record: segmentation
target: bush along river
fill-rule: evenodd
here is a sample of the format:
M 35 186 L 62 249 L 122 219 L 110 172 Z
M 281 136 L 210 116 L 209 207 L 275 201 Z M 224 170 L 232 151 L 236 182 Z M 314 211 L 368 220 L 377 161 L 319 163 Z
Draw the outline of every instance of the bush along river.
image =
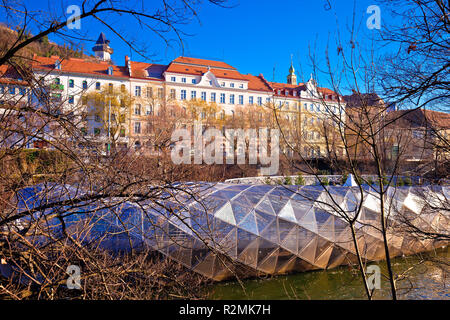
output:
M 316 300 L 331 299 L 367 299 L 363 286 L 360 273 L 355 266 L 342 266 L 334 269 L 306 272 L 266 278 L 250 279 L 242 281 L 244 289 L 237 281 L 231 281 L 213 284 L 207 288 L 209 299 L 269 299 L 273 300 L 282 299 L 312 299 Z M 450 246 L 425 253 L 395 258 L 392 262 L 394 273 L 404 275 L 403 279 L 399 279 L 397 283 L 397 299 L 429 299 L 450 300 Z M 381 272 L 381 288 L 375 290 L 373 299 L 391 299 L 391 294 L 389 281 L 384 275 L 388 275 L 385 260 L 376 262 L 369 262 L 368 265 L 379 265 Z

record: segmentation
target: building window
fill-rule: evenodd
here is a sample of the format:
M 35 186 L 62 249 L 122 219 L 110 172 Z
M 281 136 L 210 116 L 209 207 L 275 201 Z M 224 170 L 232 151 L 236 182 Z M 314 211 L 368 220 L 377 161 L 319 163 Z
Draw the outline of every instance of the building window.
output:
M 270 97 L 267 97 L 266 99 L 266 103 L 269 104 L 270 102 Z
M 191 91 L 191 97 L 192 101 L 194 99 L 196 99 L 196 91 Z
M 211 102 L 216 102 L 216 93 L 212 92 L 214 93 L 211 93 Z
M 235 98 L 234 94 L 230 94 L 230 97 L 229 98 L 230 104 L 234 104 L 235 102 Z
M 239 88 L 243 89 L 241 88 L 244 88 L 244 86 L 245 85 L 241 84 L 240 83 Z
M 304 110 L 307 110 L 307 103 L 304 103 Z
M 59 85 L 60 83 L 60 79 L 59 78 L 55 78 L 54 80 L 54 84 Z
M 74 104 L 74 96 L 72 95 L 70 95 L 68 101 L 70 104 Z
M 5 92 L 5 88 L 2 84 L 2 86 L 0 86 L 0 94 L 4 94 Z
M 181 90 L 181 95 L 180 99 L 182 100 L 186 100 L 186 90 Z
M 161 99 L 164 97 L 163 88 L 158 88 L 158 98 Z
M 100 82 L 96 82 L 96 90 L 100 90 L 101 86 Z
M 21 95 L 25 95 L 26 93 L 26 89 L 22 87 L 19 87 L 19 94 Z
M 153 96 L 153 88 L 151 87 L 147 87 L 146 90 L 146 94 L 147 98 L 152 98 Z
M 97 114 L 95 114 L 95 122 L 101 122 L 101 119 L 99 115 Z
M 225 95 L 226 94 L 222 93 L 220 95 L 220 103 L 224 104 L 225 102 Z
M 321 111 L 320 105 L 316 105 L 316 111 L 319 112 Z
M 243 105 L 244 97 L 243 95 L 239 95 L 239 98 L 238 103 L 241 105 Z
M 253 98 L 253 96 L 249 96 L 249 104 L 252 105 L 254 103 Z
M 201 119 L 205 119 L 206 117 L 206 112 L 202 111 L 200 115 L 201 117 Z
M 109 90 L 109 93 L 113 93 L 113 84 L 111 83 L 110 82 L 108 86 Z
M 261 106 L 262 106 L 262 97 L 258 97 L 257 100 L 258 105 Z
M 181 81 L 182 79 L 182 83 L 186 83 L 186 78 L 182 78 Z
M 140 97 L 141 95 L 141 87 L 139 86 L 135 86 L 135 96 L 136 96 Z
M 146 114 L 149 115 L 153 115 L 153 107 L 149 105 L 147 108 Z
M 140 134 L 141 132 L 141 123 L 139 122 L 135 122 L 134 125 L 134 133 L 136 134 Z
M 74 80 L 73 79 L 69 79 L 69 88 L 74 88 Z
M 313 116 L 311 119 L 311 125 L 314 125 L 314 122 L 315 120 Z
M 196 79 L 192 79 L 192 84 L 196 84 Z
M 222 82 L 221 85 L 221 87 L 225 87 L 225 82 Z
M 234 88 L 234 83 L 230 83 L 230 87 L 233 88 Z
M 310 111 L 314 111 L 314 105 L 312 104 L 310 104 Z
M 206 101 L 206 92 L 201 92 L 201 99 L 204 101 Z
M 83 89 L 87 89 L 87 81 L 83 81 L 82 83 L 82 87 Z
M 174 82 L 176 82 L 176 77 L 171 77 L 171 81 Z
M 14 87 L 10 87 L 9 90 L 10 95 L 11 94 L 15 94 L 16 89 L 15 91 L 16 88 Z
M 294 97 L 297 96 L 297 93 L 294 89 L 293 94 Z
M 136 104 L 135 106 L 135 110 L 134 114 L 140 116 L 141 114 L 141 106 L 140 104 Z
M 100 135 L 100 131 L 101 132 L 100 128 L 94 128 L 94 133 L 96 136 Z
M 170 89 L 170 99 L 171 99 L 175 100 L 176 98 L 176 90 L 174 89 Z

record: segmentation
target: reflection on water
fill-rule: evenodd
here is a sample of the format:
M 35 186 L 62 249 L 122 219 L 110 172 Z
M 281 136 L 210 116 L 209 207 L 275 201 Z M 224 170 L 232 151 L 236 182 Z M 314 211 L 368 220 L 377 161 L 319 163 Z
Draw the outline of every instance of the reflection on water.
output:
M 253 279 L 243 281 L 246 293 L 236 281 L 216 284 L 210 288 L 210 299 L 366 299 L 360 275 L 356 268 L 348 267 L 341 267 L 330 270 L 306 272 L 283 276 L 273 277 L 265 279 Z M 450 292 L 449 288 L 450 282 L 450 247 L 425 254 L 397 258 L 392 261 L 395 274 L 405 273 L 406 278 L 398 282 L 398 299 L 441 299 L 450 300 Z M 388 280 L 382 277 L 380 290 L 375 290 L 374 299 L 390 299 L 390 286 Z M 382 274 L 387 274 L 384 261 L 376 263 L 380 266 Z

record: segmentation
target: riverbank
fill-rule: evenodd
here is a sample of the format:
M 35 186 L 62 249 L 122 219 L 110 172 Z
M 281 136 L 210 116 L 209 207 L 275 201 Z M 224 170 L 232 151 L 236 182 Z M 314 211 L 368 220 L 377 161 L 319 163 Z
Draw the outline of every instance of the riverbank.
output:
M 282 299 L 318 300 L 339 299 L 366 299 L 359 272 L 353 267 L 344 266 L 333 269 L 314 271 L 300 273 L 263 279 L 252 279 L 243 281 L 245 292 L 236 280 L 212 285 L 206 288 L 209 299 L 271 299 L 275 300 Z M 400 257 L 393 259 L 393 268 L 396 274 L 405 273 L 405 278 L 398 283 L 398 291 L 399 299 L 411 299 L 415 300 L 430 299 L 450 300 L 450 247 L 422 254 Z M 390 299 L 390 290 L 388 280 L 382 277 L 381 282 L 381 289 L 375 292 L 374 299 Z M 380 266 L 382 274 L 386 274 L 386 270 L 384 260 L 376 263 Z

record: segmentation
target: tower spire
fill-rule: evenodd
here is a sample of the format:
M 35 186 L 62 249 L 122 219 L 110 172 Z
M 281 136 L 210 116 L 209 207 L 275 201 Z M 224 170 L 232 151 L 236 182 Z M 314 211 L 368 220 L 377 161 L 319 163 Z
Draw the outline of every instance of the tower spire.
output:
M 111 54 L 113 53 L 113 49 L 109 46 L 110 41 L 106 39 L 105 33 L 101 32 L 97 41 L 95 45 L 92 49 L 94 52 L 96 57 L 100 60 L 107 61 L 111 59 Z
M 289 69 L 289 73 L 287 77 L 287 83 L 293 85 L 297 85 L 297 83 L 295 71 L 293 64 L 293 56 L 291 53 L 291 65 Z

